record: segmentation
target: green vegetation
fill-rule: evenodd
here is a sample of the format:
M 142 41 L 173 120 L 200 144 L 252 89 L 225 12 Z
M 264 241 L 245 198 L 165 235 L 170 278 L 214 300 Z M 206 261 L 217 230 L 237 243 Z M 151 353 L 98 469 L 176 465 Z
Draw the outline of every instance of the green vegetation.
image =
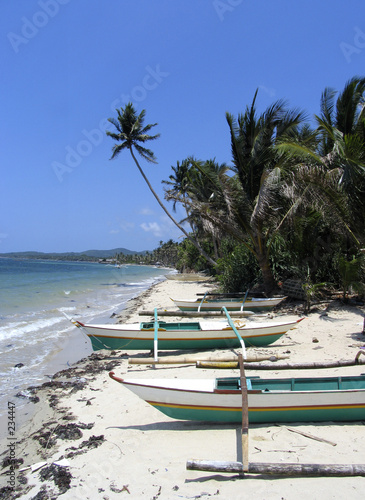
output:
M 138 155 L 149 163 L 157 163 L 154 153 L 144 145 L 160 136 L 148 134 L 157 124 L 144 125 L 146 110 L 138 114 L 131 102 L 117 110 L 117 119 L 109 118 L 116 131 L 107 133 L 115 142 L 112 151 L 112 159 L 128 149 L 143 178 L 159 204 L 185 237 L 179 244 L 171 240 L 152 251 L 132 254 L 121 251 L 115 253 L 114 260 L 120 263 L 156 264 L 177 268 L 180 272 L 203 271 L 216 276 L 223 291 L 232 292 L 260 285 L 267 295 L 279 291 L 278 285 L 288 280 L 302 284 L 308 307 L 315 296 L 328 286 L 341 290 L 345 299 L 352 292 L 364 293 L 365 195 L 365 78 L 355 77 L 346 83 L 341 93 L 327 87 L 319 98 L 319 111 L 310 124 L 304 111 L 289 108 L 285 101 L 279 100 L 260 113 L 257 108 L 258 91 L 244 111 L 236 115 L 226 112 L 226 119 L 230 136 L 231 164 L 220 164 L 214 159 L 199 159 L 188 157 L 172 166 L 170 178 L 161 181 L 165 186 L 165 199 L 173 204 L 173 212 L 180 203 L 186 215 L 182 221 L 176 221 L 156 193 L 137 159 Z
M 178 260 L 178 244 L 172 240 L 165 243 L 160 240 L 160 246 L 156 249 L 152 251 L 148 251 L 137 253 L 130 253 L 128 254 L 120 252 L 115 255 L 115 260 L 117 264 L 158 265 L 165 267 L 175 268 Z
M 309 299 L 326 284 L 342 289 L 346 297 L 349 290 L 364 293 L 364 264 L 360 256 L 365 244 L 365 78 L 354 77 L 345 86 L 341 93 L 325 88 L 320 101 L 320 114 L 314 117 L 317 126 L 311 128 L 303 111 L 289 109 L 284 101 L 275 102 L 261 113 L 256 112 L 257 91 L 246 111 L 235 118 L 230 112 L 226 114 L 231 140 L 232 166 L 219 165 L 213 160 L 197 160 L 191 157 L 177 163 L 167 184 L 166 199 L 182 205 L 186 212 L 186 220 L 190 225 L 195 236 L 201 242 L 211 241 L 211 253 L 218 264 L 212 267 L 225 291 L 243 290 L 256 283 L 262 283 L 267 294 L 277 291 L 277 283 L 291 278 L 303 283 L 305 294 Z M 185 255 L 185 261 L 192 263 L 199 260 Z

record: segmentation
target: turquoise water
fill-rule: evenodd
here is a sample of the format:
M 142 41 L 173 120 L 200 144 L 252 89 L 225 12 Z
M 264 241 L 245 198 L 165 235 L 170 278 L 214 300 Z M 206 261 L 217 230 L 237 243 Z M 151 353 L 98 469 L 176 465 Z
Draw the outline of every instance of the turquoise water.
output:
M 63 314 L 91 323 L 111 323 L 116 322 L 111 316 L 124 308 L 128 300 L 138 295 L 156 282 L 163 280 L 170 270 L 155 267 L 127 265 L 119 268 L 111 265 L 92 263 L 34 260 L 20 260 L 0 258 L 0 416 L 5 408 L 3 400 L 32 385 L 37 385 L 47 380 L 46 376 L 55 372 L 91 353 L 90 343 L 80 336 L 79 331 L 67 320 Z M 62 351 L 67 345 L 71 354 L 66 366 L 54 365 L 52 372 L 52 360 L 55 353 Z M 20 363 L 24 366 L 15 368 Z

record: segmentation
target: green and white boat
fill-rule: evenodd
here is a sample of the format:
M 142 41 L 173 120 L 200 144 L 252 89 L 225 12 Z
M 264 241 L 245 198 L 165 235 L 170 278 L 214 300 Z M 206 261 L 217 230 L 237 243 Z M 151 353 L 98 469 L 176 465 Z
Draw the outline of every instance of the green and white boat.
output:
M 258 377 L 247 378 L 248 413 L 249 423 L 309 422 L 332 421 L 358 421 L 365 420 L 365 375 L 337 377 L 262 379 Z M 110 371 L 109 376 L 158 410 L 174 419 L 220 422 L 242 423 L 242 394 L 239 377 L 208 379 L 121 379 Z
M 251 311 L 253 312 L 268 311 L 281 303 L 286 297 L 263 298 L 247 297 L 242 296 L 240 297 L 219 296 L 206 294 L 203 298 L 189 299 L 180 299 L 170 298 L 178 308 L 183 311 L 219 311 L 224 307 L 229 311 Z
M 231 348 L 240 347 L 242 339 L 247 347 L 257 347 L 266 346 L 276 341 L 289 330 L 294 328 L 303 318 L 285 322 L 269 321 L 263 322 L 234 320 L 229 319 L 222 321 L 168 322 L 156 320 L 157 321 L 126 324 L 85 324 L 80 321 L 72 320 L 73 324 L 84 332 L 90 340 L 93 350 L 107 349 L 150 350 L 156 348 L 154 342 L 158 341 L 158 350 Z

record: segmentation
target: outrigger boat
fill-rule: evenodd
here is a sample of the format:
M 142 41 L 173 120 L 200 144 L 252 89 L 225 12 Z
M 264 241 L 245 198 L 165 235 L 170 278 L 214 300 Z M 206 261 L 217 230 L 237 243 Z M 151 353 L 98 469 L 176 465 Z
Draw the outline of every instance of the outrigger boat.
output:
M 273 343 L 289 330 L 294 328 L 303 318 L 286 322 L 252 322 L 233 321 L 225 310 L 228 319 L 224 321 L 167 322 L 158 320 L 155 308 L 155 321 L 127 324 L 113 324 L 107 325 L 95 324 L 85 324 L 80 321 L 70 319 L 76 327 L 81 328 L 91 341 L 93 350 L 107 349 L 146 350 L 154 350 L 157 357 L 157 347 L 162 350 L 233 348 L 242 346 L 244 341 L 246 346 L 265 346 Z
M 247 297 L 247 291 L 246 294 L 212 294 L 208 293 L 203 296 L 203 298 L 189 299 L 171 299 L 178 308 L 183 311 L 219 311 L 224 307 L 229 311 L 240 311 L 247 310 L 255 312 L 262 311 L 267 311 L 272 309 L 283 301 L 286 297 L 263 298 Z
M 248 377 L 246 381 L 247 385 L 248 417 L 250 423 L 307 422 L 332 421 L 358 421 L 365 420 L 365 375 L 356 376 L 309 378 L 262 379 L 258 377 Z M 174 419 L 203 421 L 240 423 L 242 419 L 242 395 L 239 377 L 209 379 L 121 379 L 110 371 L 109 376 L 158 410 Z

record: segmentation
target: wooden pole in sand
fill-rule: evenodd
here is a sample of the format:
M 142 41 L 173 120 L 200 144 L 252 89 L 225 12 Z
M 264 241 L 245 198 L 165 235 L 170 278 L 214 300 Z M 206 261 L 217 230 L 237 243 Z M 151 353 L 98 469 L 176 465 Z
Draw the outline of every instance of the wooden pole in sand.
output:
M 244 367 L 243 358 L 242 354 L 239 354 L 240 378 L 241 389 L 242 397 L 242 429 L 241 433 L 242 443 L 242 468 L 243 472 L 247 472 L 249 467 L 248 456 L 248 432 L 249 428 L 248 409 L 248 401 L 247 384 Z
M 155 307 L 154 312 L 154 361 L 158 361 L 158 334 L 159 324 L 158 319 L 157 310 Z

